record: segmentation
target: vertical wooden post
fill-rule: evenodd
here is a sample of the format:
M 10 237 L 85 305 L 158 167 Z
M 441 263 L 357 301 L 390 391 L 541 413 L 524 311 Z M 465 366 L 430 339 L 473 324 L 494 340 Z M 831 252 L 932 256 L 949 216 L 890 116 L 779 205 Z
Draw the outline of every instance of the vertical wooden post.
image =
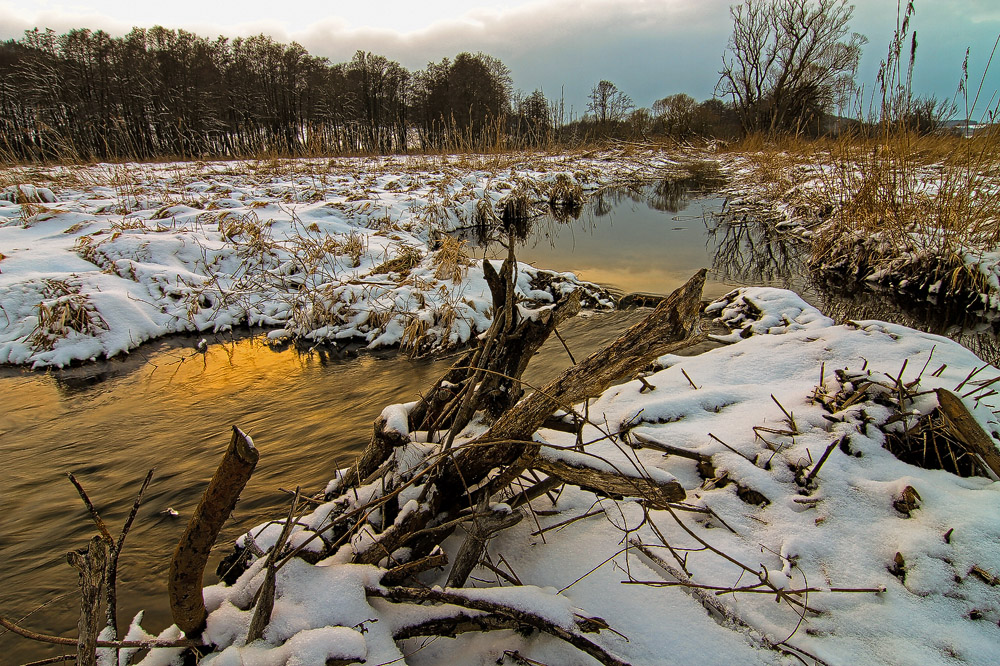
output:
M 205 627 L 207 614 L 202 593 L 204 572 L 211 549 L 259 460 L 259 453 L 250 438 L 234 426 L 231 443 L 193 515 L 175 550 L 169 571 L 168 592 L 173 620 L 188 638 L 199 638 Z
M 90 541 L 85 551 L 70 551 L 67 555 L 67 562 L 79 571 L 79 583 L 81 590 L 81 612 L 78 624 L 78 638 L 76 663 L 80 666 L 96 666 L 96 647 L 101 620 L 99 610 L 107 563 L 109 546 L 107 541 L 100 536 L 94 536 Z

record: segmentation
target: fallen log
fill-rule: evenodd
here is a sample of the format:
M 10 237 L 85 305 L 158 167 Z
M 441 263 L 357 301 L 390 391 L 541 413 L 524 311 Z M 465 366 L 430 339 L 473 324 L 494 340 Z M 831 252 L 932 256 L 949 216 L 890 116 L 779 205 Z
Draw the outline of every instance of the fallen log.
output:
M 169 567 L 168 594 L 173 620 L 188 638 L 198 638 L 205 628 L 207 613 L 202 592 L 204 571 L 212 547 L 258 462 L 259 454 L 251 439 L 234 426 L 231 442 L 176 548 Z
M 434 602 L 454 605 L 493 616 L 497 621 L 479 620 L 484 625 L 476 627 L 477 621 L 469 622 L 473 616 L 460 612 L 453 616 L 453 621 L 440 625 L 424 623 L 401 629 L 393 635 L 395 639 L 427 634 L 428 630 L 445 631 L 444 635 L 470 630 L 507 629 L 528 627 L 557 637 L 591 656 L 600 663 L 609 666 L 629 666 L 626 662 L 584 637 L 580 633 L 592 633 L 609 626 L 600 618 L 576 617 L 576 631 L 569 630 L 533 613 L 480 598 L 470 598 L 462 595 L 460 590 L 449 590 L 393 587 L 368 587 L 365 594 L 395 602 Z
M 658 481 L 648 476 L 632 475 L 625 470 L 615 471 L 608 471 L 548 458 L 540 455 L 534 459 L 531 467 L 563 482 L 610 497 L 645 497 L 655 500 L 674 502 L 684 500 L 687 494 L 677 480 Z
M 942 415 L 944 416 L 952 434 L 966 449 L 971 454 L 977 458 L 990 470 L 996 479 L 1000 479 L 1000 452 L 997 448 L 996 441 L 985 432 L 961 398 L 956 394 L 944 388 L 938 388 L 936 392 Z

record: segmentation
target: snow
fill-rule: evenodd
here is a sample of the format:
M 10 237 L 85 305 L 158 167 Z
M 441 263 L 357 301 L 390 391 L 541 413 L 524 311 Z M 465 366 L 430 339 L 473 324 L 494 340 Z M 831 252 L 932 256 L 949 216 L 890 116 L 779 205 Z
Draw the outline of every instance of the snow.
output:
M 489 327 L 492 303 L 480 264 L 466 259 L 452 270 L 441 264 L 441 244 L 457 229 L 471 225 L 478 205 L 495 206 L 514 186 L 529 194 L 541 210 L 547 187 L 560 175 L 590 190 L 624 176 L 593 158 L 537 157 L 473 167 L 456 160 L 423 157 L 188 164 L 52 167 L 7 174 L 35 179 L 0 194 L 0 363 L 57 366 L 126 353 L 148 340 L 172 333 L 229 329 L 239 326 L 263 326 L 275 344 L 297 337 L 312 342 L 356 342 L 370 348 L 400 346 L 419 353 L 465 343 Z M 516 290 L 531 303 L 550 303 L 567 290 L 584 289 L 604 308 L 612 305 L 605 293 L 570 274 L 546 273 L 519 263 Z M 671 166 L 660 160 L 644 167 L 653 170 Z
M 778 643 L 831 664 L 993 664 L 1000 653 L 1000 591 L 979 574 L 1000 575 L 1000 481 L 923 468 L 901 461 L 884 447 L 887 431 L 902 432 L 937 407 L 935 388 L 955 390 L 985 431 L 998 440 L 1000 397 L 987 387 L 1000 371 L 949 339 L 876 320 L 838 324 L 791 292 L 768 288 L 737 289 L 707 308 L 733 332 L 715 338 L 724 345 L 697 356 L 661 356 L 647 381 L 620 383 L 589 402 L 584 452 L 575 451 L 577 436 L 543 429 L 535 435 L 544 456 L 680 482 L 688 497 L 674 508 L 640 498 L 608 499 L 574 487 L 534 501 L 532 515 L 491 539 L 487 553 L 524 584 L 516 586 L 488 569 L 476 569 L 467 588 L 447 592 L 532 612 L 569 631 L 579 617 L 602 617 L 612 629 L 586 636 L 630 664 L 799 664 L 774 648 Z M 622 175 L 619 164 L 580 155 L 495 165 L 403 158 L 109 167 L 105 165 L 32 171 L 34 179 L 0 194 L 0 362 L 52 367 L 127 352 L 149 339 L 175 332 L 263 325 L 275 342 L 293 338 L 434 349 L 467 341 L 489 326 L 492 303 L 481 267 L 467 265 L 458 277 L 439 272 L 442 235 L 470 222 L 479 201 L 497 202 L 514 186 L 551 182 L 564 173 L 589 190 Z M 293 557 L 278 571 L 274 611 L 261 639 L 246 643 L 254 596 L 265 577 L 263 553 L 278 541 L 283 518 L 254 527 L 238 543 L 255 551 L 250 566 L 234 584 L 206 587 L 207 638 L 217 650 L 201 662 L 214 665 L 318 664 L 335 658 L 375 664 L 497 664 L 509 650 L 540 663 L 594 663 L 591 658 L 552 636 L 506 631 L 465 633 L 456 638 L 392 640 L 393 631 L 454 613 L 455 607 L 390 602 L 370 596 L 385 572 L 377 566 L 348 564 L 352 554 L 372 543 L 365 529 L 315 565 Z M 323 553 L 317 532 L 385 492 L 376 482 L 308 509 L 291 528 L 290 544 Z M 401 472 L 414 474 L 441 449 L 423 433 L 407 433 L 409 405 L 393 405 L 383 411 L 387 430 L 410 436 L 394 453 Z M 588 289 L 571 274 L 547 274 L 519 264 L 517 285 L 526 317 L 568 289 Z M 642 543 L 699 586 L 729 589 L 763 584 L 768 593 L 707 593 L 730 619 L 716 620 L 684 586 L 660 586 L 676 578 L 636 549 Z M 693 460 L 637 446 L 641 437 L 710 457 L 714 476 L 705 479 Z M 862 382 L 873 382 L 870 394 L 830 414 L 817 396 L 853 391 Z M 421 508 L 424 486 L 414 484 L 397 495 L 397 523 Z M 898 421 L 886 399 L 900 381 L 919 393 Z M 1000 255 L 967 253 L 995 288 Z M 141 659 L 145 666 L 176 663 L 179 650 L 154 649 Z M 431 570 L 419 578 L 428 589 L 446 585 L 447 570 Z M 893 504 L 910 487 L 920 503 L 906 515 Z M 452 562 L 465 536 L 461 528 L 442 545 Z M 148 639 L 139 615 L 128 629 L 128 638 Z M 510 497 L 496 497 L 493 509 L 511 512 Z M 777 591 L 809 606 L 811 613 L 782 600 Z M 391 557 L 404 561 L 410 550 L 401 547 Z M 123 173 L 136 187 L 119 187 Z M 174 626 L 159 637 L 179 638 Z
M 789 291 L 762 288 L 736 290 L 708 308 L 736 328 L 735 342 L 692 357 L 662 356 L 645 392 L 637 381 L 616 385 L 589 403 L 590 418 L 602 428 L 585 427 L 586 454 L 572 451 L 576 436 L 542 429 L 537 435 L 547 457 L 634 466 L 656 479 L 678 479 L 687 491 L 686 511 L 643 503 L 642 498 L 609 499 L 567 486 L 553 505 L 545 496 L 534 502 L 535 514 L 492 539 L 487 552 L 524 583 L 516 587 L 488 570 L 475 571 L 469 588 L 445 591 L 530 612 L 570 631 L 578 617 L 602 617 L 612 629 L 586 636 L 630 664 L 799 664 L 770 645 L 779 644 L 830 663 L 995 664 L 1000 633 L 1000 595 L 972 570 L 1000 573 L 1000 482 L 905 464 L 882 446 L 891 409 L 877 402 L 878 391 L 831 416 L 813 397 L 823 375 L 823 390 L 832 393 L 860 380 L 918 382 L 913 411 L 926 414 L 937 406 L 932 389 L 963 387 L 966 403 L 987 432 L 1000 433 L 998 396 L 976 389 L 1000 374 L 954 341 L 885 322 L 867 321 L 838 325 Z M 380 568 L 345 564 L 344 551 L 364 544 L 355 543 L 314 566 L 295 559 L 279 572 L 276 606 L 263 640 L 244 646 L 250 598 L 262 579 L 261 558 L 231 587 L 211 586 L 210 636 L 219 650 L 206 664 L 306 663 L 323 655 L 367 655 L 367 662 L 494 664 L 510 651 L 542 663 L 594 663 L 589 657 L 551 636 L 472 632 L 452 639 L 392 641 L 392 631 L 454 612 L 449 606 L 394 603 L 366 596 L 365 589 L 379 586 Z M 737 622 L 714 619 L 685 588 L 657 586 L 675 578 L 634 548 L 640 542 L 677 568 L 662 539 L 680 554 L 694 584 L 727 588 L 767 583 L 771 594 L 708 594 Z M 711 456 L 716 477 L 702 480 L 691 460 L 627 446 L 638 435 Z M 811 469 L 830 444 L 839 442 L 809 485 L 801 486 L 795 468 Z M 906 516 L 892 504 L 907 486 L 919 492 L 919 506 Z M 419 508 L 419 487 L 399 496 L 400 518 Z M 774 590 L 784 590 L 813 609 L 803 617 L 795 606 L 775 602 Z M 334 508 L 323 504 L 300 522 L 318 530 Z M 407 461 L 434 453 L 434 443 L 401 446 Z M 431 571 L 420 576 L 424 586 L 443 586 L 447 571 Z M 764 495 L 766 504 L 752 504 L 739 497 L 740 486 Z M 460 529 L 443 544 L 452 560 L 464 537 Z M 539 530 L 594 511 L 594 515 L 544 532 Z M 897 552 L 905 560 L 905 574 L 892 573 Z M 387 420 L 401 422 L 400 406 L 386 410 Z M 378 488 L 361 487 L 360 500 L 377 495 Z M 619 435 L 612 442 L 601 430 Z

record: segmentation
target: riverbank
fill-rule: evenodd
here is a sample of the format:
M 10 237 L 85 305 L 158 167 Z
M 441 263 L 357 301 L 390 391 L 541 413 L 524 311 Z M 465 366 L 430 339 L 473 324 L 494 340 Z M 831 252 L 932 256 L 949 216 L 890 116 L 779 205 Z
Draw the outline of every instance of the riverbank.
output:
M 961 158 L 912 146 L 885 159 L 877 147 L 844 143 L 671 149 L 634 145 L 570 154 L 531 153 L 7 168 L 0 173 L 0 363 L 55 367 L 128 353 L 145 341 L 172 333 L 227 330 L 242 325 L 268 327 L 275 341 L 342 342 L 422 353 L 465 343 L 488 326 L 491 306 L 484 276 L 450 234 L 460 228 L 489 227 L 507 214 L 573 216 L 594 193 L 656 181 L 674 184 L 655 193 L 668 210 L 682 185 L 723 191 L 733 220 L 745 215 L 810 242 L 811 268 L 852 290 L 876 285 L 991 318 L 1000 309 L 1000 224 L 991 205 L 1000 194 L 990 149 Z M 583 288 L 574 275 L 546 272 L 521 264 L 518 291 L 536 305 L 551 302 L 562 290 Z M 613 298 L 590 284 L 586 306 L 609 307 Z
M 274 340 L 303 339 L 312 342 L 360 341 L 369 347 L 398 346 L 416 354 L 464 343 L 488 326 L 491 305 L 483 273 L 448 234 L 460 227 L 490 225 L 509 208 L 528 218 L 551 209 L 573 213 L 588 193 L 609 186 L 667 178 L 687 179 L 704 164 L 690 156 L 646 153 L 629 156 L 622 154 L 464 156 L 16 168 L 0 172 L 0 184 L 7 184 L 0 206 L 0 301 L 5 316 L 0 325 L 0 363 L 58 366 L 126 353 L 144 341 L 171 333 L 227 329 L 240 325 L 268 327 Z M 539 305 L 570 289 L 585 289 L 585 306 L 610 307 L 610 297 L 593 285 L 583 285 L 571 274 L 552 274 L 521 264 L 518 294 Z
M 904 132 L 881 132 L 871 137 L 849 135 L 810 142 L 791 139 L 769 144 L 758 140 L 720 152 L 720 160 L 729 179 L 725 189 L 736 212 L 766 219 L 775 227 L 800 235 L 811 243 L 810 268 L 852 290 L 875 288 L 996 319 L 1000 310 L 1000 211 L 1000 133 L 994 129 L 969 138 L 936 134 L 921 136 Z
M 593 618 L 587 638 L 615 659 L 631 664 L 770 663 L 861 663 L 990 664 L 1000 635 L 1000 599 L 997 595 L 1000 483 L 979 463 L 951 468 L 949 460 L 968 458 L 947 425 L 941 427 L 940 391 L 955 392 L 987 437 L 1000 438 L 1000 395 L 992 389 L 1000 373 L 951 340 L 875 320 L 839 326 L 789 291 L 764 288 L 738 290 L 708 308 L 734 332 L 719 339 L 732 344 L 691 357 L 663 355 L 650 376 L 610 388 L 586 407 L 594 423 L 580 433 L 586 446 L 578 452 L 578 436 L 543 427 L 534 436 L 544 460 L 618 470 L 684 488 L 685 500 L 665 503 L 648 495 L 613 499 L 570 485 L 521 507 L 525 518 L 489 541 L 486 566 L 476 568 L 467 588 L 443 591 L 448 567 L 423 572 L 417 587 L 442 604 L 417 605 L 383 599 L 382 568 L 346 563 L 371 545 L 364 529 L 343 544 L 314 543 L 325 556 L 313 564 L 294 558 L 278 572 L 275 608 L 261 638 L 246 644 L 254 593 L 265 576 L 261 555 L 234 584 L 207 587 L 208 636 L 217 651 L 204 664 L 339 663 L 582 663 L 583 655 L 565 641 L 531 631 L 488 633 L 474 622 L 456 638 L 406 638 L 434 626 L 448 634 L 448 617 L 497 615 L 487 608 L 513 608 L 572 632 L 581 631 L 580 618 Z M 376 483 L 302 512 L 287 540 L 296 546 L 380 492 Z M 415 475 L 435 458 L 417 432 L 401 453 Z M 255 547 L 266 550 L 278 540 L 283 520 L 277 519 L 250 531 Z M 399 523 L 417 508 L 419 485 L 393 498 Z M 454 562 L 471 524 L 443 543 L 448 562 Z M 393 424 L 413 406 L 400 405 L 383 412 Z M 394 566 L 408 557 L 403 548 L 382 564 Z M 495 505 L 498 512 L 517 505 L 516 494 Z M 160 663 L 169 656 L 159 650 L 147 663 Z M 485 427 L 473 425 L 455 446 Z M 923 443 L 901 449 L 907 437 Z

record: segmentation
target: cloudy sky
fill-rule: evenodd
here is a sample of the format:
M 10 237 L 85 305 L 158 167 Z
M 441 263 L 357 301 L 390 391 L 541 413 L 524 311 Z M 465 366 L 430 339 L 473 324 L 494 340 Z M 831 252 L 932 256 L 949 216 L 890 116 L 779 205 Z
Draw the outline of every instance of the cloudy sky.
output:
M 588 92 L 597 81 L 608 78 L 643 107 L 668 94 L 685 92 L 700 100 L 711 97 L 731 26 L 728 8 L 733 0 L 301 0 L 167 0 L 155 3 L 141 0 L 0 0 L 0 39 L 17 38 L 30 27 L 50 27 L 61 33 L 73 27 L 99 28 L 119 36 L 134 26 L 182 28 L 206 36 L 267 34 L 280 41 L 297 41 L 311 52 L 338 62 L 348 60 L 358 48 L 384 55 L 413 70 L 463 51 L 482 51 L 498 57 L 511 69 L 516 87 L 528 92 L 540 87 L 550 99 L 563 95 L 578 115 L 584 111 Z M 996 0 L 918 0 L 914 25 L 919 43 L 914 87 L 918 92 L 950 99 L 956 93 L 966 48 L 970 48 L 969 73 L 974 95 L 1000 31 L 1000 3 Z M 870 91 L 896 22 L 896 0 L 857 0 L 852 29 L 869 37 L 859 79 Z M 979 107 L 984 108 L 1000 85 L 1000 52 L 988 71 Z

